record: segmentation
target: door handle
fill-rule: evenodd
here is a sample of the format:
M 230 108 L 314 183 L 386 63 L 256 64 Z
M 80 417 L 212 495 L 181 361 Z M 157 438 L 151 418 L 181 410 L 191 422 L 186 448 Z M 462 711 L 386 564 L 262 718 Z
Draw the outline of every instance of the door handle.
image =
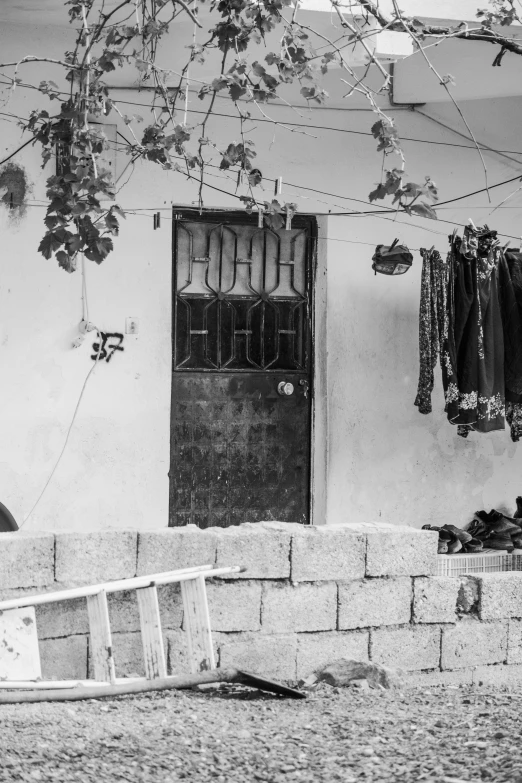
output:
M 282 396 L 289 396 L 293 394 L 294 388 L 293 384 L 289 382 L 281 381 L 278 385 L 277 389 L 278 393 Z

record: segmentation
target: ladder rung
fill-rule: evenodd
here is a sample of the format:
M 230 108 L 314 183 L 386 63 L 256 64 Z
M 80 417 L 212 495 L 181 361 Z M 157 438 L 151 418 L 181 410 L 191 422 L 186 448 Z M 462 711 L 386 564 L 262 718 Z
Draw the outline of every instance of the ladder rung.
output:
M 157 589 L 153 587 L 141 588 L 136 590 L 139 611 L 141 632 L 146 675 L 147 679 L 163 678 L 167 676 L 166 665 L 158 600 Z
M 87 606 L 90 631 L 91 651 L 95 679 L 115 683 L 115 671 L 112 647 L 112 641 L 106 592 L 103 590 L 98 593 L 87 597 Z
M 190 665 L 193 673 L 215 668 L 215 663 L 204 574 L 200 574 L 189 581 L 182 581 L 181 588 L 184 610 L 184 623 L 186 627 L 186 635 Z

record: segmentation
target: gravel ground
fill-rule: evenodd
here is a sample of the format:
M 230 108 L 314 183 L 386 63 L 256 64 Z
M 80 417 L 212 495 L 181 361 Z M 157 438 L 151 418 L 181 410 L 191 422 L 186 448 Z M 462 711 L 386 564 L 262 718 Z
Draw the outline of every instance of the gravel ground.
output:
M 323 684 L 303 701 L 288 700 L 235 686 L 212 692 L 171 692 L 108 700 L 54 704 L 0 706 L 0 781 L 137 781 L 167 783 L 180 780 L 237 783 L 297 781 L 320 783 L 334 781 L 440 781 L 503 781 L 522 783 L 522 759 L 521 728 L 522 688 L 463 687 L 438 687 L 399 691 L 370 691 L 353 688 L 336 689 Z

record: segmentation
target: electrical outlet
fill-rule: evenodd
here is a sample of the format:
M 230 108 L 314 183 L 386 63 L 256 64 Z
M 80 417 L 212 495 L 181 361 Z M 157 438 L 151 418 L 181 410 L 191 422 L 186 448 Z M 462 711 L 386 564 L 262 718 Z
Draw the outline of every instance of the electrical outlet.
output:
M 125 331 L 127 335 L 137 335 L 139 332 L 139 319 L 134 317 L 126 317 L 126 326 Z

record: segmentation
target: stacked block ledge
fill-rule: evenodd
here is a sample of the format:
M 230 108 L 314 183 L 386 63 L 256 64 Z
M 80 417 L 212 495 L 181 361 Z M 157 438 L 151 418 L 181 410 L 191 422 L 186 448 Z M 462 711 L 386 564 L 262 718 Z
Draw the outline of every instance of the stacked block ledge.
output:
M 0 538 L 0 600 L 197 565 L 245 566 L 245 573 L 208 580 L 207 591 L 216 657 L 221 666 L 237 665 L 280 680 L 298 681 L 337 658 L 350 657 L 402 668 L 408 673 L 404 685 L 522 682 L 522 571 L 458 577 L 436 577 L 437 533 L 389 525 L 333 525 L 315 528 L 281 522 L 267 522 L 230 528 L 201 530 L 194 526 L 154 530 L 111 530 L 88 533 L 4 533 Z M 85 677 L 91 671 L 86 603 L 81 599 L 36 609 L 43 670 L 51 678 Z M 108 598 L 117 671 L 121 676 L 142 673 L 143 663 L 135 592 L 113 594 Z M 182 601 L 178 585 L 159 588 L 160 606 L 169 671 L 187 671 Z

